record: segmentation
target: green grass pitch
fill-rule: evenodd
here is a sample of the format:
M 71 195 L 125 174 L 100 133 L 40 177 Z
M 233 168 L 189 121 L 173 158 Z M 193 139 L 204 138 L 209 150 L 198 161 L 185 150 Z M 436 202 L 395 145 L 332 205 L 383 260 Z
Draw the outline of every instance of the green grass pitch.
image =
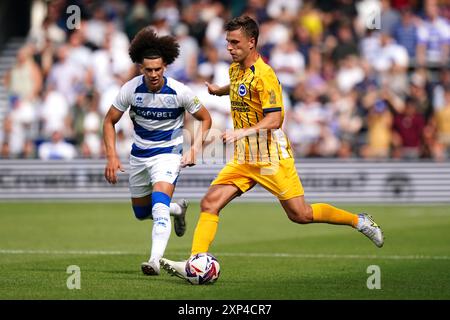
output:
M 212 286 L 194 286 L 164 272 L 156 278 L 141 275 L 140 264 L 148 258 L 151 238 L 151 221 L 139 221 L 135 219 L 128 203 L 10 203 L 0 203 L 0 299 L 163 299 L 167 300 L 188 299 L 293 299 L 450 299 L 450 211 L 448 206 L 396 206 L 338 205 L 354 212 L 368 211 L 382 227 L 386 236 L 385 247 L 377 249 L 366 237 L 349 227 L 322 224 L 298 225 L 289 221 L 278 203 L 232 203 L 223 210 L 216 239 L 210 250 L 219 260 L 221 267 L 221 278 Z M 184 259 L 189 254 L 193 233 L 199 213 L 198 203 L 192 203 L 188 212 L 188 232 L 180 239 L 173 232 L 165 255 L 170 259 Z M 81 273 L 81 289 L 68 290 L 66 283 L 68 277 L 67 268 L 71 265 L 79 266 Z M 366 271 L 371 264 L 380 267 L 381 289 L 367 289 L 367 280 L 372 274 Z

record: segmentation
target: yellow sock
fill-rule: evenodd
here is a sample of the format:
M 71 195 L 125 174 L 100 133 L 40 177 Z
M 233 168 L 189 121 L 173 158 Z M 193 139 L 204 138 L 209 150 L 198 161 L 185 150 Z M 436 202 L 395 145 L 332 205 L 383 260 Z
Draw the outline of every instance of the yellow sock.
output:
M 324 203 L 317 203 L 311 205 L 313 212 L 313 222 L 321 222 L 333 224 L 345 225 L 349 225 L 355 228 L 358 222 L 358 215 L 349 212 L 332 206 Z
M 218 225 L 219 217 L 218 215 L 205 212 L 201 212 L 194 234 L 191 252 L 192 256 L 193 255 L 204 252 L 208 252 L 210 244 L 214 240 Z

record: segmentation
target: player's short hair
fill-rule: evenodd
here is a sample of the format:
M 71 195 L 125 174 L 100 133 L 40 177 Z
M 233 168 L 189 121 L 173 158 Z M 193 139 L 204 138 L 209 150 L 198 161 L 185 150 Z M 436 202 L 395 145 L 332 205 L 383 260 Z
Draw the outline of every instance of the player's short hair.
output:
M 226 31 L 232 31 L 237 30 L 242 28 L 245 33 L 247 37 L 252 38 L 252 36 L 255 40 L 255 44 L 257 44 L 259 35 L 259 28 L 257 22 L 250 17 L 248 16 L 241 16 L 232 19 L 225 24 L 224 29 Z
M 174 62 L 179 55 L 179 45 L 174 37 L 168 36 L 163 36 L 159 37 L 153 29 L 149 27 L 145 27 L 137 33 L 131 42 L 129 49 L 129 56 L 134 63 L 142 63 L 144 58 L 153 59 L 162 58 L 163 62 L 168 65 Z

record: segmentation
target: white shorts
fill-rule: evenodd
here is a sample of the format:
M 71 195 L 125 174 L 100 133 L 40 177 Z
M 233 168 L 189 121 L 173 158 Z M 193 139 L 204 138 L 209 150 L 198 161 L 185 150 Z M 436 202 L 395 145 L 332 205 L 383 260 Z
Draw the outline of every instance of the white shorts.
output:
M 130 156 L 129 186 L 132 198 L 139 198 L 151 194 L 153 184 L 161 181 L 175 184 L 176 180 L 178 177 L 180 170 L 181 155 L 175 154 L 162 154 L 147 158 L 142 158 Z

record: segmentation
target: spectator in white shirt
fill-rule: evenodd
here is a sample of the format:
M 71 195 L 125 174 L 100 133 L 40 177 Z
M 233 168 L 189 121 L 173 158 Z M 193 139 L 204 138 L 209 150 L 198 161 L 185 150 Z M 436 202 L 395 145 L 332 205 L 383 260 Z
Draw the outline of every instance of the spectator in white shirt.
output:
M 373 62 L 374 69 L 379 73 L 380 83 L 388 85 L 392 90 L 398 94 L 406 95 L 408 91 L 408 82 L 407 71 L 409 63 L 409 57 L 406 48 L 397 44 L 393 38 L 388 34 L 382 33 L 380 37 L 380 42 L 381 46 L 377 58 Z
M 302 54 L 298 51 L 296 46 L 293 41 L 290 40 L 283 43 L 278 44 L 272 51 L 270 60 L 270 64 L 276 73 L 283 87 L 286 91 L 291 92 L 297 84 L 301 76 L 304 72 L 305 60 Z
M 79 87 L 83 85 L 83 80 L 86 72 L 68 59 L 69 50 L 68 46 L 64 45 L 58 49 L 57 54 L 58 62 L 54 64 L 49 73 L 47 80 L 47 86 L 53 88 L 64 96 L 69 105 L 73 105 L 77 97 Z
M 82 147 L 83 156 L 93 158 L 99 158 L 102 152 L 102 145 L 100 133 L 101 133 L 101 128 L 102 120 L 98 112 L 97 103 L 97 99 L 93 99 L 91 96 L 88 100 L 89 105 L 89 109 L 85 116 L 83 120 L 83 129 L 84 137 Z
M 56 131 L 52 133 L 51 142 L 44 142 L 39 145 L 38 151 L 38 155 L 41 160 L 69 160 L 75 158 L 77 154 L 75 147 L 71 144 L 63 140 L 63 136 L 60 131 Z
M 419 26 L 418 31 L 417 62 L 419 65 L 432 64 L 447 65 L 449 58 L 450 31 L 449 22 L 439 16 L 439 9 L 437 3 L 433 1 L 427 1 L 425 4 L 425 8 L 427 19 Z
M 69 36 L 69 47 L 68 60 L 79 67 L 81 67 L 85 70 L 87 70 L 91 63 L 91 55 L 92 53 L 90 49 L 84 45 L 85 39 L 83 26 L 81 29 L 73 31 Z
M 199 53 L 199 49 L 198 45 L 196 41 L 193 37 L 189 35 L 189 31 L 187 25 L 183 24 L 179 24 L 175 29 L 175 33 L 177 41 L 180 47 L 180 55 L 175 61 L 175 62 L 167 67 L 167 76 L 173 77 L 182 81 L 187 81 L 191 79 L 195 76 L 197 67 L 197 61 Z
M 46 93 L 42 104 L 40 108 L 40 117 L 42 121 L 43 127 L 43 132 L 44 136 L 49 137 L 54 131 L 58 131 L 71 130 L 70 126 L 67 126 L 67 118 L 69 114 L 69 106 L 65 97 L 63 93 L 59 91 L 50 88 Z M 72 132 L 64 132 L 70 134 Z
M 357 57 L 353 55 L 349 55 L 344 59 L 340 61 L 340 65 L 339 69 L 336 74 L 336 80 L 337 86 L 342 93 L 347 93 L 351 91 L 355 85 L 362 81 L 365 77 L 365 73 L 363 68 L 361 67 L 360 62 Z

